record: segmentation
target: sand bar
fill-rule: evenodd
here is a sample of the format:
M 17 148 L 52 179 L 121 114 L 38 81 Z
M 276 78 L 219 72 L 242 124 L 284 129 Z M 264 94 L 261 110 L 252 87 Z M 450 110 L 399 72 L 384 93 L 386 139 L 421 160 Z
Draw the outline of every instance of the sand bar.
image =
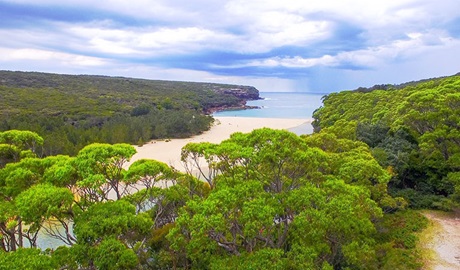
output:
M 130 163 L 126 164 L 126 168 L 133 162 L 140 159 L 152 159 L 164 162 L 182 171 L 184 170 L 180 160 L 180 156 L 182 147 L 191 142 L 205 142 L 218 143 L 229 138 L 232 133 L 239 132 L 247 133 L 255 129 L 266 127 L 277 129 L 281 129 L 290 130 L 298 134 L 307 134 L 312 132 L 311 123 L 312 119 L 292 119 L 270 118 L 227 117 L 215 117 L 215 122 L 211 129 L 199 135 L 190 138 L 180 139 L 172 139 L 169 141 L 152 141 L 140 147 L 136 146 L 137 153 L 132 158 Z

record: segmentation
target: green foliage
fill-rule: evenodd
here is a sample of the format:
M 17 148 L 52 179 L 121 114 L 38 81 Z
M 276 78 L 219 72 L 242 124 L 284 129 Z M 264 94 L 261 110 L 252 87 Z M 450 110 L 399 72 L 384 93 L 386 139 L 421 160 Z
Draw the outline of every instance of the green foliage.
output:
M 2 185 L 0 185 L 0 193 L 4 196 L 10 198 L 15 197 L 25 190 L 38 182 L 40 178 L 40 173 L 42 170 L 41 164 L 42 164 L 41 160 L 37 158 L 33 158 L 29 159 L 24 159 L 17 163 L 10 163 L 4 168 L 0 170 L 0 179 Z
M 213 258 L 210 264 L 209 269 L 226 269 L 230 270 L 235 269 L 242 269 L 255 270 L 260 269 L 281 270 L 289 268 L 289 263 L 287 259 L 283 257 L 283 250 L 266 248 L 256 251 L 252 253 L 244 253 L 237 257 L 221 257 Z
M 203 268 L 236 267 L 243 265 L 256 268 L 261 266 L 279 268 L 308 269 L 355 267 L 361 269 L 363 264 L 375 264 L 377 260 L 374 248 L 375 242 L 372 237 L 376 231 L 372 221 L 382 216 L 382 210 L 370 195 L 384 197 L 389 176 L 372 157 L 367 145 L 344 139 L 338 141 L 336 137 L 314 136 L 301 138 L 287 131 L 260 129 L 247 134 L 235 133 L 229 139 L 219 144 L 204 143 L 187 145 L 183 150 L 183 160 L 191 162 L 203 158 L 208 162 L 208 168 L 218 171 L 210 181 L 211 193 L 206 197 L 193 197 L 179 213 L 175 226 L 166 238 L 171 241 L 171 248 L 178 254 L 184 254 L 190 261 L 193 267 Z M 271 263 L 263 254 L 273 253 L 275 263 Z M 326 138 L 330 144 L 326 152 L 315 145 L 324 146 Z M 352 160 L 361 161 L 357 167 L 353 167 Z M 366 166 L 364 161 L 372 163 Z
M 16 198 L 15 203 L 22 220 L 28 224 L 36 222 L 36 223 L 40 223 L 44 220 L 49 219 L 53 217 L 58 218 L 63 218 L 70 210 L 73 202 L 74 196 L 69 189 L 56 187 L 48 184 L 39 184 L 32 187 L 23 192 Z
M 16 163 L 9 163 L 2 169 L 0 169 L 0 194 L 10 198 L 15 197 L 20 193 L 35 184 L 42 183 L 47 183 L 62 187 L 70 185 L 74 181 L 75 173 L 75 169 L 69 165 L 72 159 L 66 156 L 54 156 L 41 159 L 39 158 L 25 158 Z
M 78 178 L 77 170 L 74 165 L 74 158 L 67 156 L 51 156 L 42 160 L 47 161 L 48 165 L 43 174 L 42 182 L 51 184 L 58 187 L 72 187 L 76 182 Z
M 54 156 L 43 158 L 25 158 L 16 163 L 10 163 L 0 170 L 0 192 L 7 199 L 0 203 L 0 225 L 6 241 L 1 242 L 5 251 L 15 255 L 17 246 L 5 247 L 6 242 L 27 236 L 33 244 L 37 233 L 43 230 L 64 241 L 70 247 L 61 247 L 33 259 L 37 265 L 49 263 L 49 268 L 146 269 L 190 268 L 209 269 L 373 269 L 394 266 L 391 260 L 399 256 L 395 249 L 409 255 L 417 240 L 412 233 L 423 227 L 404 219 L 413 217 L 394 214 L 390 217 L 384 212 L 397 210 L 404 207 L 404 202 L 388 195 L 386 189 L 392 173 L 380 167 L 366 143 L 338 137 L 337 133 L 323 131 L 317 134 L 300 137 L 287 131 L 266 129 L 259 129 L 247 134 L 236 133 L 220 144 L 203 143 L 186 145 L 182 153 L 183 160 L 196 165 L 203 157 L 210 172 L 207 184 L 189 175 L 177 172 L 163 163 L 151 160 L 136 160 L 127 171 L 123 167 L 135 152 L 132 146 L 125 144 L 92 144 L 83 148 L 76 157 Z M 64 231 L 60 234 L 44 226 L 46 220 L 57 220 Z M 413 254 L 400 263 L 408 269 L 415 268 L 417 257 Z M 155 187 L 161 180 L 175 184 L 165 188 Z M 201 168 L 202 175 L 206 175 L 205 168 Z
M 416 190 L 412 189 L 402 189 L 398 190 L 391 190 L 393 195 L 403 197 L 410 204 L 411 208 L 416 209 L 423 209 L 434 208 L 434 203 L 440 201 L 440 197 L 432 194 L 425 194 Z
M 72 248 L 70 248 L 66 246 L 61 246 L 51 252 L 52 257 L 51 257 L 55 265 L 59 267 L 59 269 L 65 269 L 74 270 L 79 269 L 78 266 L 78 257 Z
M 133 108 L 130 115 L 133 116 L 140 116 L 149 114 L 149 113 L 153 108 L 150 104 L 144 103 Z
M 4 167 L 7 163 L 12 162 L 16 162 L 23 158 L 32 157 L 36 157 L 36 152 L 43 144 L 43 138 L 36 133 L 29 131 L 9 130 L 4 132 L 0 132 L 0 168 Z
M 182 151 L 182 161 L 197 164 L 196 160 L 202 157 L 207 161 L 210 173 L 210 176 L 203 175 L 212 189 L 216 186 L 214 175 L 225 173 L 227 175 L 235 176 L 262 181 L 265 189 L 278 192 L 298 186 L 303 179 L 309 177 L 316 178 L 316 166 L 326 159 L 324 153 L 318 149 L 308 149 L 304 140 L 292 133 L 264 128 L 256 130 L 249 134 L 237 133 L 232 134 L 229 140 L 224 141 L 218 145 L 206 143 L 196 144 L 189 144 L 184 147 Z
M 209 128 L 213 119 L 205 114 L 216 108 L 239 107 L 245 99 L 258 99 L 258 92 L 255 88 L 244 86 L 202 83 L 143 80 L 128 78 L 81 75 L 76 76 L 28 72 L 20 72 L 0 71 L 0 97 L 0 131 L 15 129 L 30 130 L 42 135 L 44 140 L 43 151 L 45 155 L 67 154 L 74 155 L 85 145 L 96 142 L 115 143 L 127 143 L 136 144 L 139 140 L 144 142 L 158 138 L 185 137 L 201 133 Z M 242 92 L 246 95 L 239 96 Z M 239 89 L 235 93 L 233 89 Z
M 38 147 L 43 144 L 43 139 L 36 133 L 30 131 L 10 130 L 9 131 L 1 132 L 0 135 L 0 143 L 3 144 L 15 145 L 17 147 L 21 149 L 29 149 L 33 151 Z
M 103 239 L 107 239 L 111 237 L 118 237 L 131 243 L 144 234 L 147 234 L 152 224 L 152 220 L 147 215 L 143 214 L 136 215 L 135 207 L 127 202 L 122 200 L 114 202 L 110 201 L 103 203 L 94 204 L 85 211 L 75 218 L 74 232 L 79 242 L 91 245 L 94 245 L 101 242 Z
M 115 145 L 95 143 L 84 147 L 78 154 L 75 160 L 75 165 L 81 180 L 76 183 L 84 191 L 83 199 L 89 202 L 108 200 L 110 196 L 110 192 L 114 192 L 115 199 L 120 199 L 126 192 L 125 186 L 121 183 L 124 178 L 124 172 L 123 165 L 137 152 L 133 146 L 126 144 L 113 144 Z
M 363 264 L 371 264 L 375 258 L 373 247 L 374 241 L 371 236 L 375 229 L 371 220 L 382 215 L 376 203 L 369 198 L 369 194 L 365 188 L 359 187 L 351 187 L 340 181 L 327 181 L 321 189 L 308 188 L 308 190 L 299 190 L 297 194 L 293 194 L 292 198 L 303 210 L 293 222 L 292 247 L 292 260 L 302 268 L 308 267 L 309 264 L 319 266 L 326 262 L 336 268 L 340 268 L 348 265 L 358 267 Z
M 459 94 L 460 79 L 453 77 L 399 87 L 384 85 L 382 90 L 335 93 L 324 98 L 325 106 L 315 111 L 315 134 L 301 137 L 287 131 L 260 129 L 247 134 L 237 133 L 219 144 L 208 143 L 188 144 L 181 152 L 189 174 L 179 173 L 163 163 L 151 160 L 139 160 L 126 169 L 126 164 L 136 151 L 128 144 L 87 143 L 92 141 L 117 142 L 133 136 L 137 143 L 173 132 L 185 136 L 200 132 L 210 121 L 198 115 L 220 102 L 213 85 L 195 84 L 209 90 L 173 91 L 158 97 L 150 92 L 151 82 L 117 78 L 128 97 L 124 97 L 109 78 L 91 77 L 89 85 L 72 77 L 52 76 L 53 86 L 38 73 L 33 83 L 42 85 L 34 93 L 48 94 L 56 102 L 64 92 L 68 97 L 70 112 L 51 106 L 32 122 L 13 107 L 7 106 L 0 113 L 10 117 L 1 124 L 31 125 L 32 130 L 48 131 L 44 141 L 37 134 L 17 130 L 0 133 L 0 196 L 0 267 L 28 269 L 389 269 L 420 269 L 421 265 L 416 248 L 417 233 L 428 224 L 422 215 L 404 209 L 408 201 L 414 207 L 434 207 L 440 209 L 452 209 L 460 199 Z M 35 247 L 38 232 L 52 233 L 68 245 L 43 253 L 34 249 L 22 249 L 25 240 Z M 19 99 L 32 90 L 27 81 L 19 80 L 0 87 L 0 91 L 14 87 Z M 36 157 L 43 144 L 46 154 L 72 148 L 77 157 L 61 156 Z M 167 82 L 158 82 L 163 92 L 172 85 Z M 61 233 L 45 224 L 60 224 Z M 204 182 L 192 177 L 196 171 Z M 47 144 L 46 138 L 52 138 L 57 143 Z M 204 93 L 205 97 L 198 97 L 191 93 Z
M 16 163 L 9 163 L 2 169 L 0 169 L 0 193 L 2 200 L 0 204 L 2 212 L 0 223 L 0 232 L 2 236 L 0 239 L 0 245 L 3 250 L 12 251 L 19 247 L 24 247 L 26 239 L 31 247 L 36 247 L 37 243 L 37 235 L 44 223 L 48 219 L 57 219 L 58 223 L 67 226 L 65 231 L 70 230 L 64 219 L 69 218 L 72 214 L 71 208 L 74 196 L 71 190 L 72 174 L 68 172 L 68 163 L 71 158 L 64 156 L 41 158 L 25 158 Z M 70 243 L 73 239 L 71 235 L 67 234 L 64 236 L 57 236 L 66 243 Z M 27 225 L 23 226 L 25 222 Z
M 376 225 L 378 231 L 377 238 L 380 243 L 376 251 L 380 254 L 379 259 L 379 269 L 420 269 L 422 265 L 419 255 L 416 249 L 416 244 L 418 240 L 416 233 L 424 229 L 428 226 L 428 219 L 421 214 L 412 210 L 408 210 L 404 211 L 400 211 L 392 214 L 385 215 Z
M 371 193 L 371 198 L 377 202 L 386 211 L 393 211 L 405 207 L 406 203 L 402 198 L 388 196 L 387 187 L 391 177 L 391 174 L 380 166 L 377 160 L 373 158 L 372 153 L 367 145 L 359 141 L 354 141 L 347 139 L 340 139 L 335 135 L 322 130 L 320 133 L 316 133 L 308 136 L 303 136 L 308 145 L 312 147 L 319 147 L 328 154 L 329 158 L 327 164 L 330 166 L 321 165 L 321 171 L 326 172 L 334 177 L 338 177 L 343 180 L 348 184 L 363 186 L 367 187 Z
M 106 239 L 108 240 L 103 240 L 100 244 L 96 249 L 94 256 L 94 264 L 98 269 L 105 270 L 114 270 L 137 269 L 138 267 L 138 259 L 136 255 L 133 250 L 128 248 L 119 241 L 112 238 Z
M 49 270 L 56 269 L 56 265 L 55 265 L 50 257 L 42 252 L 38 249 L 26 248 L 21 248 L 13 252 L 7 252 L 9 253 L 0 252 L 0 269 L 3 270 Z
M 429 221 L 424 216 L 417 212 L 412 210 L 406 210 L 387 215 L 379 222 L 379 232 L 381 236 L 387 239 L 392 239 L 395 246 L 399 248 L 410 249 L 415 249 L 416 238 L 413 234 L 413 232 L 417 232 L 427 227 Z
M 457 182 L 448 175 L 459 171 L 460 141 L 460 95 L 458 91 L 460 84 L 460 76 L 453 76 L 410 83 L 398 86 L 391 86 L 385 85 L 380 90 L 378 85 L 371 90 L 347 91 L 330 94 L 324 98 L 324 106 L 314 112 L 314 125 L 316 131 L 322 130 L 333 133 L 340 138 L 356 139 L 364 142 L 372 148 L 372 152 L 380 164 L 392 172 L 393 176 L 389 184 L 393 190 L 407 190 L 401 192 L 411 203 L 411 207 L 433 207 L 447 209 L 460 202 L 455 194 Z M 453 200 L 450 204 L 446 199 Z
M 160 161 L 144 159 L 140 159 L 131 164 L 128 171 L 124 175 L 125 182 L 130 183 L 142 183 L 145 188 L 150 188 L 154 186 L 156 182 L 165 179 L 170 179 L 173 175 L 173 170 L 166 164 Z

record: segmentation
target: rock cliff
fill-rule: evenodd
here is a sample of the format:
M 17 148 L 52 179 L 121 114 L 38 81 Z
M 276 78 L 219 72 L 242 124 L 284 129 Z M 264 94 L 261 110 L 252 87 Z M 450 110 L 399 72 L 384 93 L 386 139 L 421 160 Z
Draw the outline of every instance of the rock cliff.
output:
M 249 86 L 238 86 L 232 88 L 216 87 L 212 90 L 214 91 L 221 94 L 225 94 L 232 95 L 238 98 L 246 101 L 249 100 L 255 100 L 260 99 L 259 92 L 255 87 Z
M 231 96 L 235 97 L 240 101 L 236 104 L 221 104 L 221 105 L 209 108 L 206 111 L 207 114 L 211 114 L 218 111 L 229 110 L 253 109 L 260 108 L 256 106 L 249 106 L 245 104 L 249 100 L 256 100 L 260 99 L 259 92 L 255 87 L 251 86 L 234 86 L 232 87 L 215 87 L 211 90 L 219 94 Z

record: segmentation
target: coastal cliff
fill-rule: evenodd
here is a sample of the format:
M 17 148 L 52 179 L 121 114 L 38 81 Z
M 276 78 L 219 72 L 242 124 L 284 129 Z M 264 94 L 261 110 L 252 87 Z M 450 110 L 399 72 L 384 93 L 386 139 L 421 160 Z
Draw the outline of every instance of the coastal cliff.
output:
M 229 110 L 254 109 L 260 108 L 256 106 L 249 106 L 245 103 L 250 100 L 256 100 L 260 99 L 259 92 L 255 87 L 251 86 L 245 86 L 221 87 L 216 86 L 211 90 L 214 92 L 221 95 L 231 96 L 238 99 L 238 103 L 228 104 L 219 104 L 221 105 L 211 107 L 206 109 L 206 114 L 211 114 L 218 111 Z
M 214 92 L 222 94 L 229 94 L 241 99 L 248 100 L 255 100 L 260 99 L 259 94 L 259 92 L 255 87 L 251 86 L 239 86 L 230 88 L 219 87 L 215 87 L 213 90 Z

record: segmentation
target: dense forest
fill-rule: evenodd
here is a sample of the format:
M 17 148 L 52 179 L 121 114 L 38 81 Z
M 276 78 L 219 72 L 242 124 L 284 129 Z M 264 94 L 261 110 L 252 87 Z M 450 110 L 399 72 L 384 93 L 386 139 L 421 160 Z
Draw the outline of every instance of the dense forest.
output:
M 94 143 L 84 146 L 74 155 L 49 155 L 42 158 L 38 152 L 47 141 L 36 132 L 15 130 L 0 132 L 0 155 L 4 165 L 0 170 L 0 269 L 416 269 L 422 269 L 423 265 L 417 243 L 417 233 L 426 227 L 428 222 L 415 208 L 452 209 L 458 202 L 460 165 L 459 158 L 460 77 L 455 76 L 408 84 L 402 87 L 334 93 L 324 97 L 324 106 L 315 111 L 314 134 L 299 136 L 284 130 L 258 129 L 246 134 L 236 133 L 221 143 L 191 143 L 182 148 L 182 160 L 187 166 L 187 173 L 177 171 L 164 163 L 153 160 L 138 160 L 128 167 L 126 163 L 135 153 L 134 146 L 123 143 Z M 63 243 L 59 248 L 41 250 L 36 247 L 39 234 L 58 239 Z
M 42 136 L 45 140 L 41 154 L 45 156 L 60 154 L 74 155 L 87 144 L 95 142 L 108 143 L 122 143 L 141 144 L 152 139 L 186 137 L 197 134 L 209 129 L 213 119 L 207 114 L 217 108 L 242 107 L 247 99 L 258 99 L 258 91 L 254 87 L 206 83 L 159 81 L 117 77 L 78 75 L 66 75 L 30 72 L 22 72 L 0 71 L 0 131 L 14 129 L 34 131 Z
M 330 94 L 323 99 L 324 106 L 314 113 L 315 120 L 314 125 L 315 130 L 331 133 L 340 138 L 344 138 L 365 142 L 370 148 L 373 155 L 382 167 L 391 172 L 392 176 L 389 186 L 390 193 L 396 196 L 402 196 L 415 208 L 435 208 L 447 210 L 456 206 L 459 201 L 460 189 L 460 75 L 453 76 L 408 83 L 393 87 L 391 85 L 377 86 L 370 89 L 361 88 L 356 90 Z

